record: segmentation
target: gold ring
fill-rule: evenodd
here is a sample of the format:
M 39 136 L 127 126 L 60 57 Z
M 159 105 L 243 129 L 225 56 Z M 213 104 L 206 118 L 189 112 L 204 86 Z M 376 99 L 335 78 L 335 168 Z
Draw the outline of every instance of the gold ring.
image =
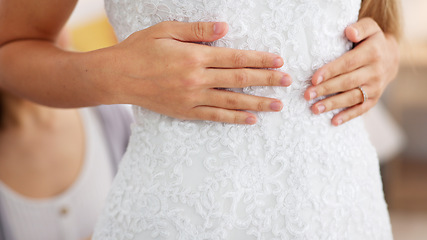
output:
M 363 99 L 362 104 L 366 101 L 368 100 L 368 96 L 366 92 L 365 92 L 361 86 L 358 86 L 358 88 L 361 92 L 363 96 Z

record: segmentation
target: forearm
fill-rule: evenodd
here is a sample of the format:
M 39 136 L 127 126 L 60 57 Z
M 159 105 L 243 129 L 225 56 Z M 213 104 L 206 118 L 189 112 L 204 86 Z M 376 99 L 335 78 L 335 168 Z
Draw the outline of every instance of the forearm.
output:
M 79 107 L 95 105 L 106 103 L 107 96 L 103 96 L 103 88 L 97 87 L 95 83 L 96 75 L 93 62 L 97 55 L 93 53 L 77 53 L 67 52 L 55 47 L 53 43 L 45 40 L 20 40 L 3 45 L 0 49 L 0 87 L 9 91 L 17 95 L 44 105 L 55 107 Z

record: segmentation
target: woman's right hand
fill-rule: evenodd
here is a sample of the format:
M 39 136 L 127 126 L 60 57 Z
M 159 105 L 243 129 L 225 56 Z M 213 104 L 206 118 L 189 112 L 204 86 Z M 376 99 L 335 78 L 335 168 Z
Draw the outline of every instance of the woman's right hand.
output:
M 89 53 L 93 58 L 87 72 L 96 84 L 103 102 L 111 104 L 118 103 L 126 103 L 138 105 L 156 112 L 177 118 L 191 120 L 195 119 L 242 124 L 253 124 L 257 121 L 254 114 L 240 110 L 263 111 L 280 111 L 284 106 L 279 100 L 237 93 L 220 89 L 229 88 L 241 88 L 251 86 L 289 86 L 292 82 L 288 74 L 275 70 L 269 70 L 265 68 L 280 68 L 283 64 L 283 59 L 275 54 L 261 52 L 214 47 L 198 44 L 193 42 L 211 42 L 221 38 L 228 32 L 228 25 L 224 23 L 201 23 L 164 22 L 133 34 L 127 39 L 113 47 Z

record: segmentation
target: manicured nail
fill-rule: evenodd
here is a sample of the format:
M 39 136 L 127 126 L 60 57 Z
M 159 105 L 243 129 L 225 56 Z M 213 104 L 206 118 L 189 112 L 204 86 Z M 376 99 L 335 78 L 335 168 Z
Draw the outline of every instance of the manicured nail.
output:
M 319 104 L 317 107 L 318 113 L 323 113 L 324 112 L 326 108 L 323 104 Z
M 314 91 L 310 91 L 309 95 L 310 99 L 313 99 L 317 97 L 317 93 Z
M 348 30 L 350 30 L 350 35 L 352 31 L 357 42 L 359 37 L 359 35 L 358 37 L 359 33 L 356 27 L 352 26 L 350 26 L 349 25 Z M 348 34 L 347 32 L 346 35 Z
M 248 124 L 252 125 L 256 123 L 256 118 L 252 116 L 251 116 L 247 118 L 246 117 L 245 123 Z
M 351 27 L 353 30 L 355 34 L 355 36 L 357 39 L 359 34 L 358 31 L 355 27 L 351 26 Z
M 213 28 L 213 32 L 217 35 L 221 34 L 225 29 L 225 27 L 223 23 L 219 22 L 218 22 L 214 24 Z
M 274 61 L 274 67 L 281 67 L 284 63 L 283 59 L 281 58 L 276 58 Z
M 337 125 L 341 125 L 343 122 L 343 121 L 340 117 L 337 121 Z
M 271 110 L 275 111 L 279 111 L 283 108 L 283 104 L 279 101 L 274 101 L 276 102 L 272 102 L 270 105 Z
M 287 75 L 283 75 L 282 80 L 281 78 L 280 84 L 283 86 L 287 86 L 291 85 L 292 81 L 291 77 Z
M 316 83 L 316 84 L 320 84 L 324 79 L 324 77 L 322 76 L 318 76 Z

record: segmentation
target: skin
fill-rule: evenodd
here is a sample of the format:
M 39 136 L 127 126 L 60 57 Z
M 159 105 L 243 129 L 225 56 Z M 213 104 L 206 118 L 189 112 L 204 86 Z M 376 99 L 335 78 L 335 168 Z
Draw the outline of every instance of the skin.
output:
M 159 113 L 182 119 L 196 119 L 243 124 L 253 124 L 257 121 L 255 115 L 241 110 L 266 111 L 280 111 L 283 105 L 279 100 L 252 96 L 215 89 L 216 88 L 237 88 L 251 86 L 289 86 L 292 79 L 285 73 L 264 68 L 277 68 L 283 66 L 283 59 L 275 54 L 204 46 L 189 42 L 211 42 L 223 37 L 228 31 L 227 23 L 191 23 L 165 22 L 135 33 L 124 41 L 112 47 L 86 53 L 72 53 L 61 50 L 54 45 L 55 39 L 74 7 L 76 0 L 42 0 L 38 1 L 18 0 L 1 0 L 0 5 L 0 27 L 5 34 L 0 35 L 0 86 L 17 95 L 45 105 L 57 107 L 78 107 L 103 104 L 125 103 L 139 105 Z
M 289 75 L 275 70 L 265 70 L 261 68 L 280 68 L 284 61 L 277 55 L 259 52 L 217 48 L 198 45 L 190 42 L 214 41 L 223 37 L 228 31 L 227 23 L 188 23 L 166 22 L 136 33 L 116 46 L 87 53 L 74 53 L 66 52 L 55 46 L 55 41 L 61 28 L 75 6 L 76 0 L 0 0 L 0 27 L 3 33 L 0 37 L 0 86 L 20 96 L 48 106 L 61 107 L 79 107 L 103 104 L 128 103 L 139 105 L 160 113 L 183 119 L 198 119 L 243 124 L 256 124 L 256 115 L 238 110 L 269 111 L 280 111 L 284 105 L 278 100 L 222 91 L 213 88 L 235 88 L 251 86 L 289 86 L 292 81 Z M 23 101 L 25 111 L 17 111 L 21 128 L 10 127 L 0 135 L 0 155 L 4 156 L 0 162 L 0 179 L 22 194 L 31 197 L 45 197 L 54 196 L 68 188 L 76 178 L 81 168 L 84 146 L 70 143 L 83 142 L 83 133 L 77 113 L 73 110 L 63 110 L 59 112 Z M 338 125 L 364 113 L 374 106 L 387 85 L 396 76 L 399 57 L 396 38 L 389 34 L 384 34 L 372 19 L 363 19 L 346 29 L 346 36 L 358 46 L 336 60 L 322 67 L 313 75 L 312 86 L 308 88 L 304 95 L 307 100 L 313 99 L 309 93 L 316 92 L 316 97 L 339 93 L 314 104 L 311 108 L 315 114 L 320 114 L 319 107 L 325 105 L 324 112 L 343 107 L 349 108 L 332 118 L 332 124 Z M 363 98 L 356 86 L 362 86 L 369 96 L 368 101 L 362 104 Z M 18 159 L 28 159 L 28 156 L 37 156 L 28 163 Z M 72 149 L 59 148 L 72 145 Z M 51 152 L 49 157 L 43 156 L 47 152 Z M 324 81 L 318 82 L 321 75 Z M 57 138 L 66 135 L 67 139 Z M 10 145 L 22 141 L 19 145 Z M 59 164 L 58 159 L 65 160 Z
M 214 88 L 237 88 L 251 86 L 289 86 L 292 81 L 290 75 L 274 70 L 265 70 L 261 68 L 280 68 L 284 62 L 279 56 L 269 53 L 218 48 L 197 45 L 190 42 L 209 42 L 222 38 L 228 31 L 227 23 L 189 23 L 165 22 L 136 33 L 124 41 L 112 47 L 87 53 L 76 53 L 66 52 L 56 47 L 54 43 L 60 30 L 75 6 L 77 0 L 42 0 L 38 1 L 18 0 L 0 0 L 0 27 L 5 34 L 0 35 L 0 87 L 7 89 L 17 95 L 48 106 L 61 107 L 79 107 L 103 104 L 112 104 L 125 103 L 138 105 L 176 118 L 206 120 L 242 124 L 256 124 L 256 115 L 241 110 L 264 111 L 280 111 L 284 105 L 278 100 L 223 91 Z M 375 104 L 385 87 L 395 74 L 384 74 L 384 69 L 396 69 L 397 55 L 396 42 L 392 36 L 383 34 L 378 27 L 369 27 L 377 24 L 371 22 L 355 25 L 354 29 L 361 28 L 357 39 L 351 27 L 346 30 L 346 35 L 355 43 L 360 43 L 356 48 L 335 61 L 319 69 L 313 77 L 313 86 L 306 91 L 305 98 L 310 99 L 310 92 L 317 92 L 317 97 L 335 93 L 342 93 L 313 105 L 313 112 L 318 114 L 320 105 L 324 105 L 326 111 L 342 107 L 351 107 L 331 119 L 334 126 L 347 121 L 365 112 Z M 370 96 L 366 104 L 358 105 L 363 97 L 354 88 L 361 84 Z M 321 84 L 317 80 L 320 75 L 324 76 Z M 365 54 L 374 48 L 376 54 Z M 369 29 L 363 32 L 364 27 Z
M 6 106 L 8 114 L 0 131 L 0 181 L 15 192 L 32 199 L 48 199 L 57 196 L 70 188 L 79 176 L 84 162 L 85 150 L 85 135 L 79 112 L 75 109 L 59 109 L 42 106 L 3 92 L 2 96 Z
M 56 196 L 69 188 L 79 175 L 85 152 L 85 138 L 83 128 L 78 111 L 74 109 L 58 109 L 42 106 L 16 97 L 9 94 L 3 94 L 8 107 L 13 109 L 0 132 L 0 180 L 13 190 L 24 196 L 32 198 L 47 198 Z
M 363 18 L 356 23 L 346 28 L 345 33 L 348 39 L 357 45 L 355 48 L 334 61 L 327 64 L 316 71 L 312 78 L 312 86 L 307 89 L 304 95 L 305 99 L 309 100 L 336 93 L 338 94 L 324 99 L 313 104 L 312 109 L 313 113 L 318 114 L 341 108 L 347 108 L 333 117 L 332 124 L 336 126 L 340 125 L 354 118 L 363 114 L 376 105 L 387 85 L 396 77 L 399 63 L 399 58 L 398 43 L 393 35 L 384 33 L 373 19 L 369 18 Z M 363 96 L 357 86 L 361 86 L 368 96 L 368 100 L 363 103 Z

